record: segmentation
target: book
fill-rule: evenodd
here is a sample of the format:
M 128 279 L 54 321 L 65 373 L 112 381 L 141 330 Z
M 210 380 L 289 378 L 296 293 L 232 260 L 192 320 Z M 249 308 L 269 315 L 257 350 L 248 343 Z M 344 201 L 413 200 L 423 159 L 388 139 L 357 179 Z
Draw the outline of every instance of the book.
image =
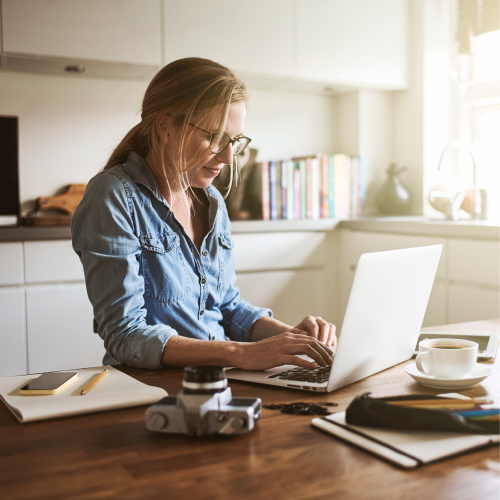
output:
M 294 178 L 295 174 L 294 165 L 293 161 L 286 161 L 287 177 L 287 220 L 294 220 L 295 216 L 295 204 L 294 206 L 295 195 Z
M 328 160 L 328 197 L 329 217 L 334 218 L 338 217 L 338 216 L 335 210 L 335 155 L 329 155 Z
M 278 188 L 277 179 L 277 162 L 272 160 L 269 164 L 269 179 L 270 201 L 270 220 L 277 220 L 278 218 L 277 192 Z
M 500 443 L 500 434 L 487 435 L 429 431 L 412 431 L 394 430 L 352 425 L 345 423 L 345 412 L 338 412 L 323 418 L 316 418 L 312 420 L 311 425 L 404 468 L 413 468 L 472 449 Z
M 288 194 L 287 190 L 288 182 L 288 168 L 287 161 L 280 162 L 281 178 L 281 219 L 288 219 L 288 206 L 287 208 L 288 200 Z
M 321 200 L 322 194 L 321 185 L 321 181 L 320 160 L 317 158 L 312 158 L 310 163 L 311 167 L 311 218 L 315 220 L 319 219 L 321 214 Z
M 284 219 L 295 220 L 329 218 L 346 219 L 357 218 L 362 215 L 365 188 L 364 165 L 363 159 L 358 156 L 353 157 L 338 153 L 339 154 L 301 157 L 280 161 L 271 160 L 256 164 L 248 190 L 249 195 L 245 198 L 244 206 L 251 212 L 253 217 L 268 220 Z M 258 184 L 259 197 L 250 195 Z M 258 204 L 258 211 L 254 208 Z
M 305 181 L 306 201 L 306 219 L 312 219 L 313 194 L 312 175 L 312 158 L 308 158 L 305 160 L 306 166 L 306 177 Z
M 321 218 L 330 218 L 329 211 L 329 159 L 328 155 L 322 155 L 321 160 Z
M 345 199 L 345 178 L 344 155 L 340 154 L 335 154 L 333 159 L 334 167 L 334 200 L 335 208 L 334 206 L 335 218 L 342 219 L 346 218 L 346 214 L 344 213 Z
M 294 220 L 301 220 L 301 183 L 300 162 L 294 162 Z
M 261 171 L 262 193 L 262 220 L 270 220 L 271 216 L 270 199 L 270 166 L 268 161 L 263 161 L 261 165 Z
M 19 394 L 19 389 L 35 378 L 36 374 L 0 378 L 0 398 L 14 415 L 20 423 L 51 419 L 68 416 L 152 404 L 168 395 L 164 389 L 147 385 L 110 366 L 77 369 L 78 376 L 66 383 L 57 394 L 45 396 L 27 396 Z M 86 394 L 82 397 L 81 392 L 99 374 L 107 368 L 107 376 Z
M 344 177 L 344 186 L 343 205 L 342 210 L 344 214 L 344 218 L 348 219 L 352 217 L 351 210 L 352 183 L 351 166 L 351 158 L 346 155 L 342 155 L 343 159 Z
M 299 170 L 300 174 L 299 181 L 300 205 L 300 214 L 299 219 L 307 219 L 307 177 L 306 160 L 301 160 L 297 163 L 299 163 Z

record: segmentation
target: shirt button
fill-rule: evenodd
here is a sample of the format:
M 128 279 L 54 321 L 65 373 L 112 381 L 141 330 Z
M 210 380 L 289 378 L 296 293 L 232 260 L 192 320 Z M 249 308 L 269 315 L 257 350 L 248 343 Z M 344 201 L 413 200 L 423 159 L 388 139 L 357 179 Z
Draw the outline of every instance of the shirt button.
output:
M 201 281 L 202 284 L 205 284 L 206 283 L 206 279 L 204 278 L 202 278 Z
M 200 312 L 200 316 L 202 316 L 204 314 L 204 310 L 201 310 Z
M 207 256 L 208 255 L 208 251 L 205 250 L 202 252 L 203 256 Z

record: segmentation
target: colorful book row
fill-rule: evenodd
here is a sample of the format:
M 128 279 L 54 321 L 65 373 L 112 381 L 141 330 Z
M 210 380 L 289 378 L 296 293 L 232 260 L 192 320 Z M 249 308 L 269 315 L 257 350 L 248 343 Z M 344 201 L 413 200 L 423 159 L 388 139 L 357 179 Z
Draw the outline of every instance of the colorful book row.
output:
M 262 161 L 262 216 L 264 220 L 286 219 L 290 220 L 331 218 L 344 219 L 360 217 L 362 213 L 365 187 L 364 182 L 364 165 L 361 157 L 352 157 L 342 154 L 336 154 L 302 159 L 295 161 Z

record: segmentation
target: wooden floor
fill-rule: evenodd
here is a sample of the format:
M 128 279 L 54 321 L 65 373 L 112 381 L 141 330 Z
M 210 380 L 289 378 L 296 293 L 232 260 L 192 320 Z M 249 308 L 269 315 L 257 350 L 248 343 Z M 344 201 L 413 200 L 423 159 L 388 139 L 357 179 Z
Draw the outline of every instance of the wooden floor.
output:
M 500 464 L 498 447 L 472 452 L 410 471 L 403 470 L 311 427 L 311 417 L 288 415 L 265 409 L 255 430 L 248 434 L 230 438 L 192 438 L 151 433 L 145 429 L 144 407 L 24 424 L 19 424 L 5 406 L 0 405 L 0 499 L 160 499 L 342 499 L 355 500 L 436 499 L 441 500 L 500 499 Z M 342 411 L 355 395 L 371 390 L 376 397 L 417 393 L 435 394 L 444 391 L 423 388 L 403 372 L 407 362 L 327 395 L 321 395 L 230 381 L 234 396 L 260 397 L 264 403 L 302 401 L 333 401 L 339 403 L 338 411 Z M 125 372 L 148 384 L 164 387 L 170 394 L 177 394 L 181 387 L 182 370 L 153 371 L 123 368 Z M 494 365 L 494 373 L 480 385 L 460 392 L 469 396 L 490 396 L 500 405 L 500 364 L 498 360 Z M 500 320 L 443 326 L 441 331 L 500 331 Z

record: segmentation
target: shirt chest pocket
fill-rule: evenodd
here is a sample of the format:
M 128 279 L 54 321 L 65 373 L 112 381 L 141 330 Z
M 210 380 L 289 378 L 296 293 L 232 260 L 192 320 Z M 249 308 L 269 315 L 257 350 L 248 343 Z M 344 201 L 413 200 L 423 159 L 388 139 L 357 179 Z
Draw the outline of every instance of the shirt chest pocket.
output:
M 139 236 L 139 240 L 142 248 L 142 266 L 145 285 L 145 296 L 149 297 L 155 300 L 169 304 L 178 301 L 184 297 L 190 290 L 186 269 L 180 246 L 180 240 L 178 235 L 174 233 L 166 233 L 154 236 L 150 235 Z
M 220 232 L 218 236 L 218 254 L 219 272 L 217 289 L 225 291 L 228 287 L 232 278 L 234 271 L 233 248 L 233 241 L 229 233 L 225 232 Z

